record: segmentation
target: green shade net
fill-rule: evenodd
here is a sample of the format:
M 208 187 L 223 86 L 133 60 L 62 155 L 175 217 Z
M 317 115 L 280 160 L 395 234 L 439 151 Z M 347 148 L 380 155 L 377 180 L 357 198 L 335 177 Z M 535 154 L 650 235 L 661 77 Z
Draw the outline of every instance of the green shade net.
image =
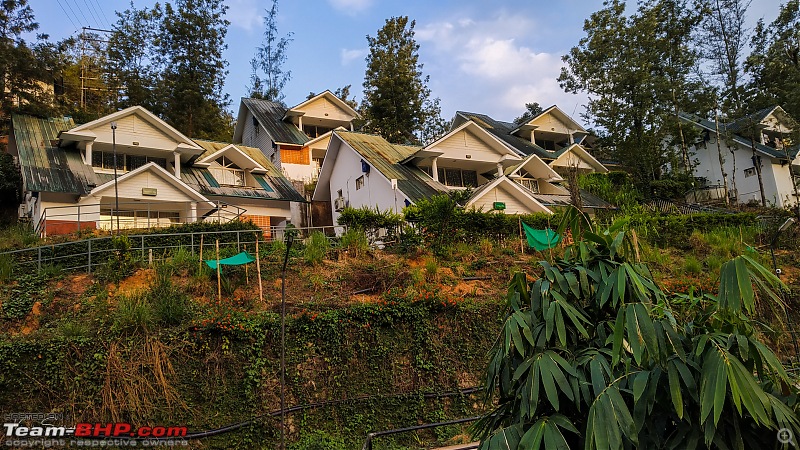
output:
M 555 247 L 560 242 L 561 236 L 552 229 L 537 230 L 532 228 L 523 222 L 522 224 L 529 246 L 539 251 Z
M 255 258 L 247 252 L 242 252 L 238 254 L 231 257 L 219 260 L 219 265 L 241 265 L 250 263 L 255 261 Z M 217 260 L 215 259 L 213 260 L 205 260 L 205 263 L 212 269 L 217 270 Z

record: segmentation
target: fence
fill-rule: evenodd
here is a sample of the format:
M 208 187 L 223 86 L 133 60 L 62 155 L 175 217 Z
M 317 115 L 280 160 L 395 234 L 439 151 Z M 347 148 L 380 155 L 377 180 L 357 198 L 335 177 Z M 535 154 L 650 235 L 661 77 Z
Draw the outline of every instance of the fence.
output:
M 140 257 L 142 261 L 152 262 L 166 259 L 173 249 L 184 248 L 195 254 L 202 250 L 204 255 L 215 255 L 216 240 L 219 240 L 221 250 L 228 253 L 235 249 L 237 253 L 246 249 L 254 252 L 256 239 L 263 243 L 268 243 L 278 240 L 282 240 L 289 229 L 285 228 L 274 228 L 266 239 L 262 236 L 263 230 L 258 229 L 246 230 L 212 231 L 203 231 L 183 233 L 161 233 L 130 235 L 125 235 L 131 244 L 129 252 Z M 25 272 L 41 271 L 43 267 L 57 266 L 66 271 L 84 271 L 91 273 L 99 266 L 107 262 L 117 250 L 111 236 L 75 241 L 59 243 L 1 253 L 12 259 L 15 270 Z M 346 229 L 342 225 L 322 227 L 292 228 L 299 239 L 305 238 L 315 231 L 320 231 L 329 236 L 342 234 Z
M 204 221 L 218 223 L 230 222 L 239 218 L 246 211 L 241 208 L 221 202 L 215 202 L 215 206 L 203 214 L 198 213 L 196 202 L 120 202 L 117 210 L 115 204 L 89 204 L 48 207 L 43 210 L 35 229 L 42 238 L 50 234 L 62 234 L 91 229 L 107 230 L 122 229 L 128 230 L 166 227 L 178 224 Z

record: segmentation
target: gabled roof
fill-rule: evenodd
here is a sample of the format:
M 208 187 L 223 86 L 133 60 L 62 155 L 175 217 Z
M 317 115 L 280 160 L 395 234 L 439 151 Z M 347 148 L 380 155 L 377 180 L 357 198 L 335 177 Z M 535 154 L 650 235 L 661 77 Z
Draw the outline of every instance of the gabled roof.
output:
M 240 142 L 246 116 L 245 111 L 249 110 L 258 122 L 261 127 L 270 135 L 274 142 L 295 145 L 304 145 L 309 139 L 305 133 L 292 123 L 284 120 L 284 117 L 287 111 L 285 107 L 279 103 L 261 99 L 247 98 L 242 98 L 234 137 L 234 141 Z
M 263 174 L 254 173 L 253 176 L 263 189 L 256 189 L 245 187 L 238 187 L 220 186 L 206 167 L 183 167 L 181 171 L 182 180 L 207 195 L 266 199 L 288 201 L 305 202 L 305 198 L 294 188 L 292 184 L 284 175 L 259 149 L 242 145 L 203 140 L 196 140 L 197 144 L 204 148 L 205 152 L 199 158 L 204 159 L 233 145 L 236 150 L 247 156 L 266 170 Z
M 237 164 L 240 168 L 250 170 L 259 173 L 264 173 L 268 170 L 240 147 L 234 144 L 227 144 L 218 149 L 212 144 L 223 144 L 205 141 L 209 148 L 204 147 L 205 152 L 198 159 L 194 164 L 195 166 L 206 167 L 220 157 L 226 155 L 227 158 Z
M 557 105 L 553 105 L 545 110 L 540 114 L 534 117 L 525 123 L 528 125 L 532 124 L 540 118 L 548 115 L 552 115 L 561 121 L 571 125 L 569 128 L 575 131 L 586 133 L 588 132 L 570 116 L 563 112 Z M 517 130 L 513 130 L 512 133 L 515 131 Z
M 63 136 L 81 136 L 85 135 L 90 138 L 94 134 L 91 129 L 101 126 L 131 115 L 135 115 L 143 119 L 165 134 L 176 141 L 186 150 L 201 150 L 192 140 L 143 107 L 139 106 L 133 106 L 102 117 L 98 119 L 81 125 L 68 130 L 63 133 Z
M 182 181 L 178 179 L 154 162 L 150 162 L 134 170 L 125 173 L 117 177 L 116 184 L 122 184 L 127 180 L 145 172 L 150 172 L 166 181 L 177 189 L 183 192 L 190 197 L 197 201 L 208 203 L 211 207 L 215 206 L 209 200 L 200 193 Z M 113 189 L 115 183 L 113 179 L 93 189 L 90 193 L 92 195 L 97 195 L 108 189 Z
M 477 188 L 473 193 L 467 202 L 465 206 L 471 206 L 478 200 L 496 188 L 502 186 L 509 190 L 515 198 L 527 204 L 532 211 L 538 209 L 549 214 L 553 214 L 553 212 L 534 197 L 533 193 L 519 184 L 512 181 L 505 176 L 501 176 Z
M 349 114 L 355 117 L 360 117 L 359 113 L 343 100 L 339 98 L 329 90 L 326 90 L 321 93 L 287 110 L 283 118 L 284 120 L 293 113 L 301 113 L 299 110 L 321 98 L 325 98 Z
M 520 154 L 502 141 L 495 135 L 491 133 L 485 128 L 477 124 L 473 120 L 469 120 L 456 127 L 440 138 L 432 143 L 425 146 L 425 150 L 430 149 L 451 138 L 460 131 L 468 129 L 474 133 L 477 138 L 499 153 L 513 156 L 515 160 L 520 158 Z
M 42 118 L 18 114 L 12 114 L 13 131 L 25 190 L 35 192 L 53 192 L 85 195 L 99 183 L 92 168 L 84 163 L 79 150 L 73 147 L 59 148 L 52 144 L 57 141 L 59 132 L 76 127 L 72 117 Z
M 773 105 L 762 109 L 731 122 L 723 125 L 725 129 L 734 133 L 746 132 L 749 127 L 758 125 L 771 114 L 777 110 L 779 110 L 785 114 L 780 106 Z
M 558 173 L 554 171 L 551 167 L 535 154 L 529 156 L 519 163 L 508 168 L 504 171 L 504 175 L 511 178 L 517 175 L 520 171 L 524 169 L 533 175 L 533 171 L 537 171 L 537 175 L 542 174 L 540 175 L 548 174 L 549 178 L 542 176 L 542 178 L 548 181 L 559 181 L 563 179 Z
M 334 131 L 331 143 L 338 139 L 359 154 L 365 162 L 380 172 L 385 178 L 397 180 L 398 188 L 404 194 L 413 202 L 436 195 L 442 192 L 447 192 L 447 188 L 414 166 L 401 164 L 402 161 L 418 151 L 421 147 L 392 144 L 387 141 L 381 136 L 356 132 L 340 131 Z M 325 182 L 324 177 L 329 176 L 333 161 L 337 157 L 334 149 L 329 147 L 329 154 L 325 159 L 322 172 L 314 195 L 315 199 L 324 199 L 326 193 L 323 193 Z
M 688 123 L 694 124 L 712 133 L 716 133 L 716 124 L 709 120 L 701 118 L 695 115 L 682 112 L 679 112 L 678 115 L 680 119 Z M 771 158 L 775 158 L 781 160 L 786 160 L 787 156 L 783 150 L 779 150 L 756 142 L 755 147 L 756 151 L 761 154 Z M 745 147 L 749 148 L 753 145 L 751 140 L 734 133 L 732 131 L 729 133 L 725 133 L 725 138 L 730 138 L 735 142 Z M 728 130 L 721 126 L 720 131 L 722 133 Z M 791 158 L 791 150 L 787 149 L 790 154 Z
M 563 166 L 559 163 L 569 158 L 569 154 L 576 154 L 581 159 L 593 167 L 594 170 L 600 173 L 606 173 L 610 171 L 579 144 L 574 144 L 563 150 L 559 157 L 550 164 L 552 166 Z

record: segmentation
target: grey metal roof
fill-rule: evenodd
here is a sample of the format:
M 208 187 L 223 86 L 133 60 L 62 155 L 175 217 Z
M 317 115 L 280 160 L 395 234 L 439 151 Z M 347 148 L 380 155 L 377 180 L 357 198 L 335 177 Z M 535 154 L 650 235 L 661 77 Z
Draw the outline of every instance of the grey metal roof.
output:
M 680 119 L 686 122 L 695 124 L 713 133 L 716 133 L 716 124 L 710 120 L 704 119 L 692 114 L 680 112 L 678 114 Z M 756 151 L 768 157 L 779 159 L 787 160 L 787 154 L 783 150 L 779 150 L 756 142 L 755 147 Z M 727 134 L 734 141 L 745 147 L 751 147 L 753 141 L 738 134 Z M 720 132 L 726 131 L 725 125 L 721 124 Z M 790 159 L 794 149 L 786 149 L 790 156 Z
M 49 118 L 42 118 L 18 114 L 12 114 L 13 129 L 25 190 L 30 191 L 68 193 L 79 195 L 84 195 L 97 185 L 98 181 L 91 167 L 84 163 L 79 151 L 75 148 L 59 148 L 52 145 L 58 138 L 58 134 L 62 131 L 68 130 L 76 126 L 71 117 Z
M 398 189 L 404 193 L 413 202 L 433 196 L 447 191 L 446 187 L 433 179 L 416 167 L 399 163 L 418 151 L 421 147 L 392 144 L 387 141 L 381 136 L 355 132 L 337 131 L 334 133 L 361 155 L 366 162 L 379 171 L 387 178 L 398 180 Z
M 302 145 L 311 140 L 305 133 L 292 123 L 283 120 L 287 110 L 284 106 L 279 103 L 261 99 L 247 98 L 242 98 L 242 102 L 251 112 L 258 121 L 267 131 L 272 138 L 274 142 L 291 144 Z
M 750 126 L 759 124 L 773 111 L 778 107 L 774 105 L 755 112 L 732 122 L 723 125 L 724 128 L 731 132 L 738 133 L 747 130 Z

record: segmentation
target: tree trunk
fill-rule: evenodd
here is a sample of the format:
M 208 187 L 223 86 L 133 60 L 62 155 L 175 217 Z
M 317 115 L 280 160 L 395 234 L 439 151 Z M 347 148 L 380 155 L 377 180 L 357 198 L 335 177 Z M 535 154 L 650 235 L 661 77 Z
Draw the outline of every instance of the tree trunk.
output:
M 730 199 L 728 193 L 728 189 L 727 174 L 724 167 L 724 160 L 723 155 L 721 149 L 719 126 L 718 110 L 719 109 L 715 108 L 715 120 L 716 138 L 716 142 L 718 154 L 718 158 L 723 179 L 724 193 L 726 207 L 730 207 Z
M 766 207 L 766 199 L 764 189 L 763 179 L 761 167 L 760 160 L 756 153 L 755 134 L 755 125 L 752 120 L 752 115 L 750 118 L 750 130 L 751 146 L 753 161 L 756 171 L 758 181 L 762 207 Z
M 685 171 L 688 175 L 692 173 L 688 153 L 688 149 L 686 144 L 684 135 L 682 127 L 682 122 L 679 116 L 679 107 L 677 102 L 675 93 L 675 89 L 673 87 L 672 92 L 672 96 L 675 112 L 676 118 L 677 116 L 679 134 L 681 143 L 681 147 L 682 155 Z

